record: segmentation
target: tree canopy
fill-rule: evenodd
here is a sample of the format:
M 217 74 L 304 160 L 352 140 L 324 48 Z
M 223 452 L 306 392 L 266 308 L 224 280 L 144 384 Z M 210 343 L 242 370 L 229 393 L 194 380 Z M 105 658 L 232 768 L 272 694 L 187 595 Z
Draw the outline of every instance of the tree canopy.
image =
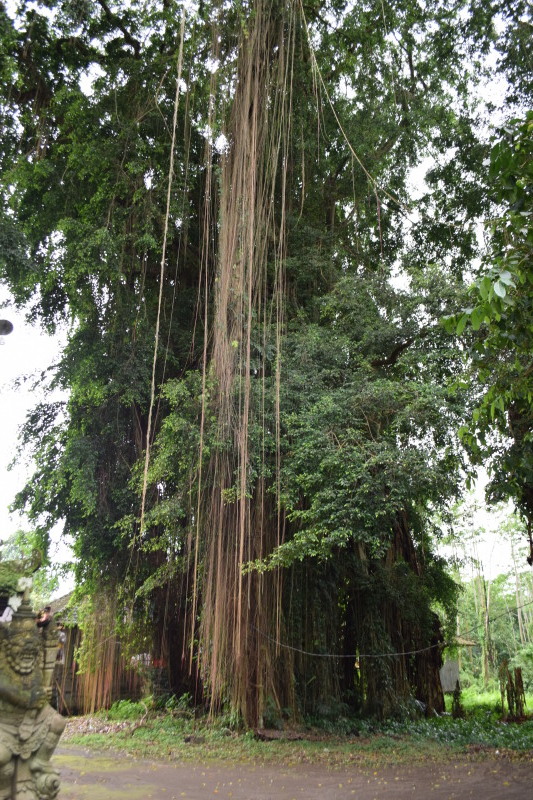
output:
M 520 177 L 509 191 L 507 178 L 525 167 L 515 143 L 530 153 L 530 121 L 512 127 L 513 156 L 497 152 L 487 173 L 490 145 L 476 87 L 489 70 L 487 56 L 497 50 L 513 102 L 528 96 L 529 80 L 521 61 L 523 4 L 453 2 L 309 0 L 217 2 L 50 0 L 0 7 L 2 124 L 0 241 L 2 277 L 18 302 L 49 330 L 66 318 L 70 324 L 68 343 L 48 382 L 69 390 L 66 403 L 43 403 L 29 416 L 22 440 L 35 457 L 36 473 L 15 500 L 44 531 L 60 520 L 74 541 L 79 583 L 92 595 L 113 595 L 123 639 L 166 662 L 173 691 L 193 691 L 215 710 L 228 704 L 247 724 L 258 725 L 268 708 L 295 717 L 325 705 L 385 715 L 409 710 L 415 696 L 436 710 L 443 706 L 437 675 L 443 634 L 435 610 L 451 616 L 457 588 L 434 551 L 432 516 L 459 496 L 467 464 L 457 431 L 471 416 L 483 421 L 478 399 L 485 363 L 498 387 L 483 400 L 488 422 L 532 399 L 513 381 L 507 396 L 505 370 L 528 369 L 525 345 L 501 337 L 530 327 L 525 273 L 529 238 L 528 183 Z M 481 221 L 502 199 L 511 205 L 494 227 L 491 272 L 478 283 L 481 302 L 466 313 Z M 458 339 L 470 318 L 475 379 L 458 381 L 470 341 Z M 427 158 L 431 164 L 423 187 L 412 187 L 412 171 Z M 454 320 L 452 337 L 441 319 Z M 510 317 L 504 327 L 500 300 Z
M 531 526 L 533 519 L 533 469 L 531 436 L 533 387 L 531 355 L 532 341 L 531 291 L 532 287 L 531 260 L 533 241 L 533 231 L 531 226 L 533 173 L 532 143 L 533 113 L 528 111 L 524 118 L 510 120 L 492 149 L 489 176 L 494 197 L 499 204 L 498 214 L 490 221 L 490 246 L 477 279 L 470 289 L 474 304 L 459 316 L 457 330 L 460 334 L 468 324 L 474 331 L 470 352 L 470 365 L 483 389 L 477 407 L 473 410 L 471 422 L 460 431 L 476 462 L 489 458 L 492 476 L 489 491 L 493 500 L 512 499 L 528 522 L 531 550 L 529 558 L 533 560 L 533 543 L 531 539 Z

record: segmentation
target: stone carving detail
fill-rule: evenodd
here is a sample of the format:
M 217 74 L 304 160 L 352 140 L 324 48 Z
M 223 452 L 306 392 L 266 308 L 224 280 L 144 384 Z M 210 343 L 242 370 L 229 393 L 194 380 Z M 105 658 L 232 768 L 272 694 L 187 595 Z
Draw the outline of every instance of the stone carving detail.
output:
M 53 800 L 59 792 L 59 778 L 57 770 L 50 764 L 50 759 L 65 726 L 65 720 L 49 705 L 52 689 L 52 680 L 58 644 L 55 626 L 37 627 L 35 614 L 31 608 L 28 597 L 28 579 L 21 579 L 20 589 L 25 589 L 22 600 L 9 621 L 0 623 L 0 800 Z

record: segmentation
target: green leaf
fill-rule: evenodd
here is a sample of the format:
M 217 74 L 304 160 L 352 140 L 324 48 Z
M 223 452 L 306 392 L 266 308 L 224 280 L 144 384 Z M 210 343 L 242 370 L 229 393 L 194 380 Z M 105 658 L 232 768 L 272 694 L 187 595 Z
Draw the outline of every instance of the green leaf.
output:
M 460 318 L 456 328 L 456 333 L 457 335 L 461 335 L 465 329 L 466 325 L 470 318 L 470 314 L 464 313 Z
M 505 270 L 499 274 L 499 282 L 504 284 L 507 286 L 515 286 L 512 273 L 507 270 Z
M 494 291 L 497 296 L 501 298 L 505 297 L 506 293 L 506 288 L 504 284 L 499 280 L 495 282 L 494 287 Z
M 479 284 L 478 287 L 480 295 L 483 300 L 487 300 L 492 284 L 491 279 L 486 275 Z
M 479 329 L 485 318 L 485 310 L 483 306 L 477 306 L 473 311 L 471 316 L 471 320 L 472 328 L 476 331 Z
M 440 324 L 443 326 L 447 333 L 451 334 L 455 333 L 456 329 L 456 315 L 448 315 L 440 318 Z

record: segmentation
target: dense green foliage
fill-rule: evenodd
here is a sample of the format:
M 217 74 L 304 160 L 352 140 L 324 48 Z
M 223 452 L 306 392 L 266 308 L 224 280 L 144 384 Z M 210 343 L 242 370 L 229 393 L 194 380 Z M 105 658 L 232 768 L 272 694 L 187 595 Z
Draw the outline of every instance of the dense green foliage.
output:
M 15 501 L 45 530 L 60 519 L 74 542 L 79 584 L 96 599 L 101 591 L 117 596 L 117 622 L 133 651 L 149 652 L 167 664 L 173 690 L 203 692 L 215 710 L 226 703 L 253 725 L 273 706 L 278 717 L 347 707 L 383 715 L 411 710 L 414 695 L 435 708 L 443 702 L 437 680 L 440 635 L 434 609 L 451 616 L 457 590 L 432 544 L 432 515 L 460 494 L 465 463 L 456 432 L 474 404 L 472 386 L 455 386 L 463 354 L 438 321 L 455 316 L 466 301 L 464 278 L 477 254 L 476 225 L 495 201 L 491 181 L 502 185 L 515 166 L 499 155 L 486 176 L 487 145 L 477 130 L 480 114 L 472 95 L 495 34 L 492 4 L 392 2 L 277 2 L 199 3 L 181 24 L 183 9 L 178 2 L 22 2 L 15 19 L 0 5 L 2 146 L 1 273 L 17 301 L 49 329 L 68 319 L 69 343 L 47 382 L 68 390 L 67 403 L 40 405 L 29 418 L 22 439 L 35 458 L 36 473 Z M 251 204 L 241 197 L 236 228 L 242 237 L 229 270 L 239 271 L 247 217 L 262 207 L 265 231 L 254 231 L 254 252 L 267 263 L 245 313 L 234 281 L 224 320 L 219 319 L 228 173 L 263 98 L 267 113 L 277 113 L 281 129 L 266 132 L 251 183 L 262 187 Z M 499 304 L 511 286 L 519 295 L 508 308 L 529 329 L 527 292 L 506 249 L 480 292 L 490 299 L 489 336 L 474 343 L 474 352 L 485 361 L 502 350 Z M 265 91 L 236 122 L 255 32 L 266 30 L 259 66 Z M 214 341 L 238 328 L 229 396 L 220 399 Z M 434 159 L 422 198 L 410 200 L 409 173 L 426 155 Z M 498 42 L 524 92 L 512 21 Z M 222 650 L 236 659 L 218 658 L 209 616 L 211 605 L 220 606 Z M 241 603 L 234 615 L 217 590 L 223 583 Z M 234 688 L 235 663 L 246 679 L 248 698 Z M 519 219 L 515 208 L 496 229 L 495 240 Z M 246 542 L 234 546 L 228 535 L 246 521 Z M 222 507 L 220 535 L 212 535 L 216 506 Z M 221 425 L 220 406 L 228 407 L 231 424 Z M 317 660 L 315 654 L 341 654 L 345 659 Z M 173 123 L 176 79 L 181 93 Z
M 533 159 L 533 113 L 529 111 L 525 118 L 511 120 L 492 149 L 489 175 L 494 200 L 498 202 L 497 216 L 490 221 L 491 246 L 485 258 L 478 277 L 470 290 L 474 305 L 458 316 L 457 331 L 460 335 L 468 324 L 474 332 L 469 352 L 469 365 L 483 389 L 469 425 L 461 428 L 462 437 L 476 463 L 489 463 L 492 477 L 488 494 L 493 501 L 512 499 L 531 526 L 533 515 L 533 471 L 531 433 L 533 388 L 531 363 L 532 337 L 532 283 L 531 262 L 533 243 L 532 213 Z
M 3 541 L 0 547 L 0 591 L 5 598 L 17 593 L 18 581 L 20 577 L 31 577 L 32 581 L 31 600 L 33 607 L 37 609 L 43 606 L 48 602 L 50 597 L 58 588 L 62 569 L 51 564 L 45 557 L 39 537 L 36 533 L 19 530 Z

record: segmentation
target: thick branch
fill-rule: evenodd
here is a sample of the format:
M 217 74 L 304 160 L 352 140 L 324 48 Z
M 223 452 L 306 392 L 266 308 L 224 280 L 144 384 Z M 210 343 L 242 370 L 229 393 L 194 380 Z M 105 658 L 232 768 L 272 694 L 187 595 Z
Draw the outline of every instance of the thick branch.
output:
M 393 366 L 405 350 L 412 346 L 418 339 L 423 338 L 431 332 L 432 328 L 426 327 L 419 330 L 417 334 L 401 342 L 393 349 L 389 355 L 383 358 L 376 359 L 371 362 L 371 366 L 375 368 Z
M 120 18 L 115 14 L 112 11 L 104 0 L 97 0 L 98 4 L 100 5 L 110 22 L 118 28 L 122 33 L 124 37 L 124 41 L 133 48 L 135 56 L 137 59 L 140 54 L 141 45 L 139 41 L 133 37 Z

